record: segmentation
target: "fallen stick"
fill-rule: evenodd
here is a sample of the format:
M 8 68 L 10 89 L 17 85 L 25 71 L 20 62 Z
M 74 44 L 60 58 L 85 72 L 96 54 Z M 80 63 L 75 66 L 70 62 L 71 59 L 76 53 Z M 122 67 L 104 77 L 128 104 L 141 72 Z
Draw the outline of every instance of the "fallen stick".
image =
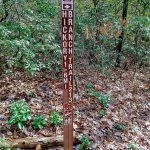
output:
M 30 137 L 18 139 L 6 139 L 5 144 L 4 142 L 5 146 L 3 147 L 2 147 L 0 145 L 0 148 L 5 148 L 4 147 L 6 148 L 34 148 L 38 145 L 41 145 L 43 147 L 48 147 L 63 146 L 63 137 L 61 136 L 57 136 L 53 137 Z M 80 140 L 74 139 L 74 144 L 78 143 L 79 141 Z

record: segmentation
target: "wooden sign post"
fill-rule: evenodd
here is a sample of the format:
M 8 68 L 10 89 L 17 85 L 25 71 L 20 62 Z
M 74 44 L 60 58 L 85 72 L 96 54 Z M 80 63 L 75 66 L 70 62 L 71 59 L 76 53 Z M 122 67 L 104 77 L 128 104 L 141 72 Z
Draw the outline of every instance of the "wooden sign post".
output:
M 64 150 L 73 150 L 73 88 L 74 70 L 74 0 L 61 0 L 61 11 L 62 25 L 61 29 L 62 33 L 62 50 L 63 76 L 63 116 L 64 122 L 63 120 L 64 130 Z

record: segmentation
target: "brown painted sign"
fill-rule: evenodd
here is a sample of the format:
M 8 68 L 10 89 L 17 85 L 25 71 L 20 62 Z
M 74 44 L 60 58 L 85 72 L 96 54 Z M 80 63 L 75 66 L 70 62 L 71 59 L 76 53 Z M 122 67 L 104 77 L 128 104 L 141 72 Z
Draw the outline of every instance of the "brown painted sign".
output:
M 64 123 L 63 121 L 64 127 L 64 149 L 67 150 L 73 150 L 73 86 L 74 68 L 74 0 L 61 0 L 61 11 L 62 25 L 61 29 L 62 33 L 62 50 L 63 76 L 63 111 Z

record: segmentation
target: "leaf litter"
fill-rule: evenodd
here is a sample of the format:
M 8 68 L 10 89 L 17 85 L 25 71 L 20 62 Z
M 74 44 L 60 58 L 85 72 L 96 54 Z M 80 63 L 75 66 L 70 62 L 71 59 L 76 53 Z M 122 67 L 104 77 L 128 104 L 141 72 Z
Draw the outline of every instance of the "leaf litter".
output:
M 77 70 L 77 78 L 78 87 L 80 94 L 79 96 L 76 88 L 74 88 L 74 136 L 79 137 L 82 133 L 88 136 L 91 142 L 90 146 L 92 150 L 119 150 L 128 149 L 132 145 L 133 148 L 136 149 L 148 150 L 150 146 L 150 142 L 149 138 L 150 134 L 150 97 L 149 80 L 145 82 L 146 79 L 149 79 L 149 74 L 138 72 L 135 76 L 133 81 L 130 72 L 126 72 L 122 74 L 121 78 L 118 78 L 119 71 L 113 71 L 113 78 L 109 78 L 103 75 L 99 71 L 93 72 L 82 70 Z M 17 76 L 6 77 L 0 78 L 0 136 L 2 137 L 13 138 L 13 132 L 6 124 L 6 122 L 9 118 L 9 108 L 12 101 L 25 98 L 28 103 L 30 107 L 33 116 L 44 115 L 48 119 L 50 112 L 57 111 L 63 116 L 62 97 L 63 93 L 62 88 L 62 81 L 58 79 L 47 77 L 44 78 L 39 75 L 32 77 L 21 73 L 17 73 Z M 40 137 L 47 136 L 53 136 L 57 134 L 63 135 L 63 126 L 58 127 L 55 132 L 49 127 L 45 126 L 45 128 L 38 131 L 34 130 L 30 121 L 25 128 L 17 133 L 18 138 L 31 136 L 36 136 Z M 109 106 L 107 110 L 106 115 L 102 116 L 99 113 L 101 108 L 97 98 L 87 94 L 86 91 L 87 91 L 86 87 L 89 83 L 93 83 L 95 91 L 105 94 L 111 94 L 113 99 Z

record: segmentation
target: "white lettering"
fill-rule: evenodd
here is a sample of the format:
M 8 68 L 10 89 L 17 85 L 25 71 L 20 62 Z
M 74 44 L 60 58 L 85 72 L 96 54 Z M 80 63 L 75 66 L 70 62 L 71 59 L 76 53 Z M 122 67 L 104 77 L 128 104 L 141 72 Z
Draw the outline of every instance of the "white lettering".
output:
M 62 16 L 64 17 L 62 18 L 67 18 L 67 11 L 63 11 Z
M 69 41 L 68 46 L 71 48 L 73 46 L 73 42 L 71 41 Z
M 73 29 L 72 26 L 70 26 L 68 32 L 69 33 L 73 33 Z
M 72 76 L 70 76 L 69 79 L 69 81 L 72 81 Z
M 68 19 L 63 18 L 63 25 L 66 26 L 67 20 Z
M 64 67 L 66 68 L 67 67 L 67 63 L 65 61 L 64 63 Z
M 68 52 L 70 55 L 73 53 L 73 49 L 71 48 L 70 49 L 69 47 Z
M 64 76 L 64 78 L 67 78 L 67 73 L 65 71 Z
M 67 36 L 66 38 L 67 34 L 63 34 L 63 41 L 67 41 Z
M 73 62 L 72 61 L 72 58 L 69 58 L 69 63 Z
M 64 55 L 64 61 L 68 60 L 67 59 L 67 55 Z
M 67 27 L 65 25 L 63 28 L 63 33 L 67 33 Z
M 68 19 L 68 25 L 73 25 L 73 19 Z
M 67 84 L 68 83 L 68 79 L 66 78 L 64 78 L 64 84 Z
M 63 54 L 67 54 L 67 49 L 65 48 L 63 48 Z
M 69 87 L 72 87 L 72 82 L 70 80 L 69 85 Z
M 71 70 L 73 68 L 72 64 L 69 64 L 69 69 Z
M 73 40 L 73 34 L 68 34 L 68 40 Z
M 72 70 L 69 70 L 69 75 L 72 75 L 73 74 Z
M 63 47 L 67 47 L 67 42 L 65 41 L 63 41 Z
M 64 84 L 64 89 L 67 89 L 67 84 Z
M 70 18 L 73 17 L 73 12 L 72 11 L 68 11 L 68 15 Z

